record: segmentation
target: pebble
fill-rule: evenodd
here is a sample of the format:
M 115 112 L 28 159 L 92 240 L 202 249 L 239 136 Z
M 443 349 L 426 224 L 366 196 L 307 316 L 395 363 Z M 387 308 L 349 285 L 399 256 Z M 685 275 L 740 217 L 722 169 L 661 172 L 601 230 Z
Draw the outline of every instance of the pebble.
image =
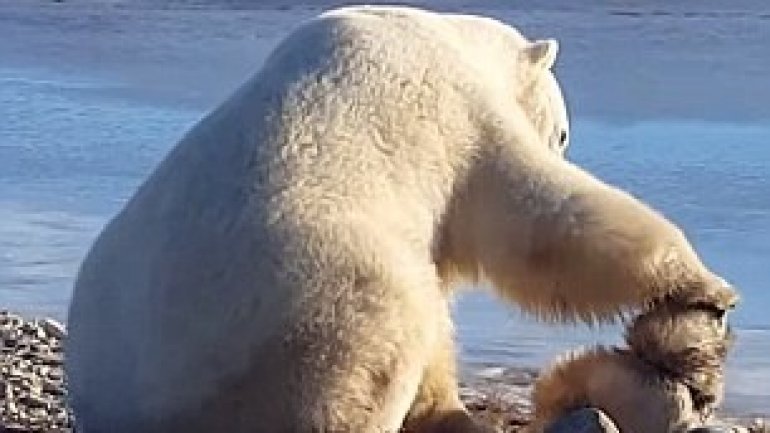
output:
M 64 326 L 58 322 L 48 318 L 46 318 L 40 322 L 43 330 L 49 336 L 54 338 L 58 340 L 62 340 L 66 336 L 66 332 Z M 39 338 L 43 338 L 46 336 L 44 335 Z
M 704 426 L 688 430 L 688 433 L 736 433 L 732 428 L 723 426 Z
M 545 429 L 545 433 L 619 433 L 618 428 L 608 416 L 600 410 L 592 408 L 583 408 L 575 411 L 565 416 L 557 421 L 552 425 Z

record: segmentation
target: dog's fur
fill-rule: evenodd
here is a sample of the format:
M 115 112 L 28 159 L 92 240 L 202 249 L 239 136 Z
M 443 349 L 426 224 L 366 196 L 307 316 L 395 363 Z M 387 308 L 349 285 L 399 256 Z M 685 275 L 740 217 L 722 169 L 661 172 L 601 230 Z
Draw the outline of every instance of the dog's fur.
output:
M 540 432 L 554 421 L 568 412 L 581 407 L 595 407 L 604 410 L 624 433 L 649 433 L 685 431 L 708 421 L 715 407 L 720 403 L 723 392 L 724 361 L 732 339 L 725 317 L 725 310 L 732 307 L 735 301 L 734 293 L 726 289 L 722 296 L 705 302 L 686 303 L 673 299 L 666 299 L 653 305 L 630 324 L 626 336 L 627 348 L 596 348 L 567 356 L 539 378 L 534 391 L 535 420 L 529 428 L 529 432 Z

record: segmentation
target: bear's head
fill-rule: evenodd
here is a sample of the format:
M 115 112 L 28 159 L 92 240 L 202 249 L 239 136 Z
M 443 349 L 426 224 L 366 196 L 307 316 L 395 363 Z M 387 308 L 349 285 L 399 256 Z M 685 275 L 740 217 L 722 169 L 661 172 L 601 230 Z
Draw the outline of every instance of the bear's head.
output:
M 521 73 L 522 81 L 518 101 L 524 112 L 532 123 L 541 140 L 553 151 L 563 155 L 568 146 L 570 130 L 567 108 L 562 91 L 552 71 L 557 55 L 559 46 L 557 41 L 550 39 L 531 42 L 524 49 L 521 58 Z
M 551 39 L 531 40 L 526 37 L 516 28 L 492 18 L 460 14 L 451 14 L 443 16 L 467 48 L 464 57 L 493 90 L 497 97 L 504 99 L 503 106 L 514 100 L 526 119 L 533 127 L 540 141 L 561 156 L 566 149 L 569 141 L 569 126 L 567 108 L 559 85 L 552 71 L 559 49 L 558 41 Z

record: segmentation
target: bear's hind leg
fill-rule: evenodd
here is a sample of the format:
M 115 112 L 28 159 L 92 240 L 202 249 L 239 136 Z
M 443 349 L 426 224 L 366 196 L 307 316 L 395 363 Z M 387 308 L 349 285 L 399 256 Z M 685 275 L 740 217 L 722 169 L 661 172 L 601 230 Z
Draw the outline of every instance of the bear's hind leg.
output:
M 311 299 L 304 304 L 311 306 L 284 341 L 286 376 L 293 378 L 288 386 L 292 427 L 286 431 L 299 432 L 314 431 L 364 433 L 395 433 L 399 431 L 418 392 L 425 367 L 430 361 L 439 336 L 438 323 L 433 312 L 426 314 L 426 306 L 440 310 L 448 309 L 440 292 L 430 287 L 431 280 L 367 274 L 358 269 L 358 277 L 351 281 L 350 287 L 339 287 L 340 278 L 318 283 L 334 289 L 339 294 L 332 305 L 327 298 Z
M 425 369 L 417 394 L 404 424 L 404 430 L 409 433 L 493 433 L 497 430 L 475 421 L 466 409 L 459 397 L 456 374 L 456 357 L 449 316 L 447 311 L 441 333 L 439 343 L 433 353 L 432 359 Z

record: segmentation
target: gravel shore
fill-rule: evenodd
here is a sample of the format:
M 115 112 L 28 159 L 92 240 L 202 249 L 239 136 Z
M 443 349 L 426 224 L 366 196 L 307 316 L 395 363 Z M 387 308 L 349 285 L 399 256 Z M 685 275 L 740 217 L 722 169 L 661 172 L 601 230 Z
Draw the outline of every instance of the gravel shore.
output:
M 28 319 L 10 312 L 0 310 L 0 433 L 68 433 L 73 431 L 74 419 L 66 401 L 66 386 L 63 367 L 63 343 L 66 333 L 64 325 L 52 319 Z M 527 422 L 530 409 L 527 397 L 536 374 L 534 370 L 489 368 L 480 370 L 469 378 L 462 388 L 462 397 L 474 412 L 509 431 L 515 431 Z
M 67 332 L 62 324 L 51 319 L 26 319 L 19 315 L 5 311 L 0 311 L 0 433 L 68 433 L 73 431 L 73 415 L 66 402 L 66 386 L 63 368 L 63 341 Z M 461 397 L 472 412 L 508 433 L 519 431 L 529 421 L 532 410 L 529 395 L 538 373 L 534 369 L 490 367 L 476 369 L 467 375 L 461 385 Z M 753 433 L 770 433 L 770 427 L 763 420 L 734 417 L 730 421 L 746 427 L 737 431 Z
M 63 368 L 63 339 L 65 335 L 64 327 L 59 323 L 50 319 L 34 320 L 25 320 L 21 316 L 0 310 L 0 403 L 0 432 L 63 432 L 70 431 L 72 424 L 72 416 L 65 400 L 66 393 Z

